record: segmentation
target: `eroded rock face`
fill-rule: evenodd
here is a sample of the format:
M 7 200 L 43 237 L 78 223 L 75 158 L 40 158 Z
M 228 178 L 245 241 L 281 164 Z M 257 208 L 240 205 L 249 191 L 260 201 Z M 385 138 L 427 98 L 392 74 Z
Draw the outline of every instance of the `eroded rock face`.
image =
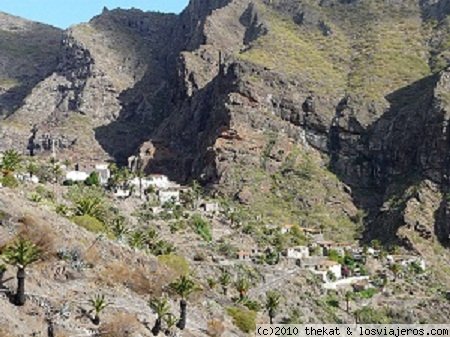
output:
M 48 134 L 59 139 L 76 159 L 111 158 L 124 163 L 129 156 L 140 152 L 148 172 L 164 173 L 181 182 L 197 179 L 208 185 L 231 194 L 246 190 L 245 181 L 233 181 L 235 168 L 264 169 L 267 175 L 277 174 L 292 151 L 312 152 L 323 158 L 322 165 L 330 168 L 352 193 L 355 204 L 375 216 L 399 181 L 405 177 L 432 180 L 445 194 L 448 188 L 448 105 L 446 93 L 449 89 L 448 71 L 432 71 L 449 55 L 442 42 L 447 34 L 444 21 L 433 29 L 428 40 L 420 29 L 428 24 L 428 16 L 440 21 L 446 11 L 446 1 L 369 2 L 355 1 L 306 1 L 220 0 L 208 2 L 193 0 L 180 16 L 119 10 L 105 11 L 88 24 L 75 27 L 64 33 L 57 63 L 49 68 L 49 74 L 33 87 L 20 108 L 0 125 L 1 148 L 29 149 L 30 139 L 37 144 Z M 402 63 L 409 54 L 389 55 L 382 61 L 387 73 L 379 73 L 380 65 L 375 65 L 373 73 L 367 73 L 376 58 L 383 58 L 386 53 L 370 58 L 378 49 L 400 44 L 407 40 L 403 35 L 392 37 L 389 32 L 398 24 L 397 15 L 410 25 L 397 30 L 408 33 L 411 26 L 417 28 L 410 47 L 417 51 L 413 69 Z M 276 147 L 280 153 L 268 153 L 271 134 L 280 135 Z M 399 78 L 390 76 L 400 67 Z M 419 66 L 423 71 L 408 77 Z

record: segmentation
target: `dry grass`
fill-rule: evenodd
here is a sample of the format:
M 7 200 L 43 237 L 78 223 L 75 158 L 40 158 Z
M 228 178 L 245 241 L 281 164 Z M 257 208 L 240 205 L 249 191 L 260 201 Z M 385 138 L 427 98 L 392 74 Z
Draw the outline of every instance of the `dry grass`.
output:
M 207 334 L 212 337 L 221 337 L 225 331 L 225 327 L 222 321 L 217 319 L 213 319 L 209 321 L 208 320 L 207 329 Z
M 133 336 L 135 332 L 139 329 L 139 322 L 135 316 L 127 313 L 119 313 L 111 319 L 103 324 L 100 330 L 101 336 L 108 337 L 122 337 Z
M 109 264 L 98 274 L 99 281 L 108 286 L 113 287 L 121 285 L 126 287 L 140 295 L 161 296 L 164 288 L 166 286 L 174 279 L 174 275 L 166 269 L 161 268 L 156 271 L 150 271 L 141 266 L 133 266 L 121 261 L 117 261 Z
M 17 233 L 14 237 L 9 240 L 2 242 L 2 248 L 7 247 L 19 238 L 22 238 L 31 242 L 39 248 L 41 252 L 41 256 L 42 260 L 46 261 L 55 256 L 56 252 L 55 245 L 56 240 L 56 236 L 53 232 L 52 228 L 48 225 L 38 221 L 33 217 L 28 215 L 18 219 L 19 227 Z
M 27 215 L 19 219 L 20 226 L 18 234 L 18 237 L 21 237 L 32 242 L 41 250 L 42 258 L 43 260 L 47 260 L 56 254 L 55 244 L 56 240 L 56 236 L 50 226 L 42 223 L 38 221 L 32 216 Z
M 95 246 L 90 246 L 85 252 L 83 256 L 84 256 L 84 261 L 90 265 L 95 266 L 99 265 L 102 259 L 101 255 L 99 251 Z

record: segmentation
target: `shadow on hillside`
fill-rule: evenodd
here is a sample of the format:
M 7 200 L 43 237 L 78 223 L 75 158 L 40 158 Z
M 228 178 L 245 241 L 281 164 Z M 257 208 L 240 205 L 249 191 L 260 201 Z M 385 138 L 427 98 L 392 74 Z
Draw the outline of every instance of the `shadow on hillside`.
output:
M 0 75 L 20 83 L 0 93 L 0 117 L 7 117 L 22 106 L 27 96 L 29 96 L 36 85 L 52 74 L 56 70 L 58 62 L 58 57 L 63 33 L 55 28 L 44 28 L 49 31 L 53 29 L 54 39 L 51 39 L 40 25 L 36 24 L 37 29 L 32 29 L 22 32 L 16 32 L 0 31 L 0 46 L 2 50 L 0 57 L 5 70 L 3 74 Z M 0 77 L 0 89 L 2 85 Z M 19 71 L 18 66 L 21 68 Z
M 423 180 L 427 175 L 427 168 L 422 161 L 428 147 L 436 147 L 430 142 L 439 137 L 439 131 L 444 119 L 444 112 L 433 108 L 433 91 L 438 79 L 437 74 L 417 81 L 386 96 L 390 104 L 390 108 L 382 116 L 369 126 L 357 143 L 341 144 L 347 140 L 341 135 L 341 129 L 334 123 L 330 128 L 330 140 L 328 145 L 332 160 L 330 168 L 342 181 L 352 187 L 352 195 L 357 206 L 368 214 L 368 225 L 363 236 L 363 241 L 370 241 L 376 238 L 386 245 L 393 244 L 397 239 L 397 232 L 402 223 L 401 214 L 404 206 L 399 199 L 397 207 L 384 211 L 378 211 L 384 203 L 389 200 L 395 202 L 396 198 L 403 196 L 407 189 Z M 351 163 L 351 172 L 345 172 L 342 168 L 349 164 L 343 165 L 343 161 L 349 160 L 341 157 L 340 152 L 343 145 L 348 145 L 354 148 L 359 148 L 356 160 Z
M 229 82 L 229 77 L 221 73 L 203 88 L 198 90 L 190 97 L 185 96 L 180 92 L 176 92 L 172 86 L 172 92 L 166 97 L 168 104 L 161 110 L 161 114 L 152 120 L 153 114 L 138 121 L 135 115 L 129 113 L 130 107 L 123 109 L 118 120 L 95 130 L 96 138 L 106 151 L 121 163 L 125 163 L 128 156 L 136 153 L 144 142 L 151 142 L 151 151 L 143 155 L 152 157 L 144 171 L 151 173 L 158 173 L 166 175 L 174 181 L 185 182 L 193 178 L 197 178 L 207 165 L 214 162 L 214 158 L 210 158 L 211 154 L 208 149 L 215 141 L 222 131 L 229 129 L 229 117 L 224 108 L 224 104 L 222 100 L 232 88 L 232 85 L 223 85 L 224 81 Z M 204 177 L 206 181 L 217 178 L 215 167 L 210 167 L 211 172 Z M 167 111 L 171 114 L 162 113 Z
M 217 130 L 228 127 L 229 122 L 217 103 L 228 88 L 220 85 L 226 76 L 218 75 L 203 88 L 199 89 L 195 87 L 195 80 L 189 77 L 185 79 L 180 78 L 180 73 L 186 71 L 180 61 L 180 52 L 196 50 L 203 43 L 205 38 L 201 32 L 207 18 L 213 11 L 229 4 L 232 0 L 215 0 L 206 6 L 199 1 L 192 1 L 189 8 L 181 13 L 174 22 L 167 23 L 167 27 L 156 27 L 161 31 L 165 31 L 165 34 L 156 34 L 152 35 L 155 53 L 148 56 L 148 70 L 143 79 L 133 87 L 120 94 L 120 98 L 122 108 L 117 119 L 109 124 L 95 129 L 95 137 L 104 150 L 122 165 L 126 164 L 128 157 L 137 153 L 144 143 L 152 145 L 146 154 L 152 158 L 146 168 L 147 172 L 164 174 L 173 180 L 183 182 L 195 177 L 202 172 L 206 164 L 201 161 L 209 161 L 208 146 L 213 144 L 218 135 Z M 184 80 L 192 83 L 194 92 L 191 96 L 187 95 Z

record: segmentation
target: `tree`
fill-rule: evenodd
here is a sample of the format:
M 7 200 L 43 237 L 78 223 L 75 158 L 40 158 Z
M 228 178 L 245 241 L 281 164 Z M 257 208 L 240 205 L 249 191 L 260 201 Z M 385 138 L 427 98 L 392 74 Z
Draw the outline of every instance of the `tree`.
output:
M 399 264 L 395 263 L 391 265 L 390 264 L 390 269 L 391 271 L 394 275 L 394 282 L 396 282 L 398 276 L 401 271 L 401 266 Z
M 154 336 L 158 336 L 162 328 L 162 321 L 165 316 L 169 314 L 170 310 L 170 305 L 169 307 L 168 299 L 165 297 L 161 297 L 151 300 L 149 303 L 149 305 L 152 310 L 157 316 L 157 318 L 153 327 L 151 331 Z
M 142 180 L 145 176 L 145 173 L 142 166 L 143 166 L 142 160 L 139 158 L 137 167 L 135 173 L 134 173 L 137 178 L 138 178 L 139 184 L 139 196 L 142 200 L 143 186 Z
M 336 281 L 336 276 L 330 269 L 328 272 L 327 270 L 326 276 L 329 281 L 332 282 Z
M 92 320 L 92 321 L 95 325 L 99 325 L 100 321 L 100 314 L 109 304 L 106 300 L 104 295 L 95 295 L 95 297 L 89 300 L 90 304 L 92 307 L 92 311 L 94 312 L 94 316 Z
M 225 296 L 227 296 L 228 288 L 231 282 L 231 276 L 229 272 L 225 270 L 224 269 L 219 277 L 219 282 L 222 287 L 224 297 Z
M 3 278 L 5 273 L 7 269 L 6 265 L 2 264 L 0 264 L 0 287 L 2 287 L 3 283 Z
M 109 187 L 111 188 L 124 187 L 127 183 L 131 176 L 131 175 L 130 171 L 126 168 L 119 168 L 114 164 L 110 164 L 109 166 L 111 173 L 111 177 L 108 182 Z
M 30 177 L 30 178 L 35 175 L 39 172 L 39 168 L 35 162 L 31 161 L 29 161 L 26 166 L 26 170 Z
M 354 298 L 354 295 L 352 291 L 348 291 L 345 293 L 346 309 L 347 314 L 349 311 L 350 306 L 348 305 L 350 305 L 350 301 Z
M 51 172 L 52 182 L 55 183 L 57 183 L 60 178 L 62 174 L 62 170 L 61 167 L 58 162 L 55 158 L 51 158 L 50 160 L 51 168 L 50 166 Z
M 194 201 L 194 208 L 197 208 L 198 202 L 200 198 L 203 193 L 203 191 L 202 187 L 198 181 L 194 180 L 191 184 L 191 188 L 193 193 Z
M 25 295 L 25 279 L 26 275 L 25 271 L 26 267 L 40 259 L 41 252 L 36 245 L 29 241 L 22 238 L 18 238 L 20 239 L 12 245 L 8 247 L 4 253 L 4 260 L 8 263 L 17 267 L 18 268 L 17 273 L 17 292 L 15 298 L 16 305 L 20 306 L 24 305 L 26 300 Z
M 75 215 L 79 216 L 88 215 L 102 221 L 104 216 L 104 211 L 103 204 L 102 200 L 98 197 L 88 197 L 88 196 L 80 199 L 75 202 Z
M 239 293 L 239 298 L 242 302 L 246 296 L 250 288 L 250 283 L 247 278 L 243 277 L 240 277 L 235 283 L 235 287 L 236 289 Z
M 165 335 L 170 337 L 175 336 L 174 328 L 176 325 L 178 320 L 175 315 L 174 315 L 170 313 L 164 317 L 164 322 L 166 323 L 167 327 L 166 332 L 165 330 Z
M 111 229 L 114 234 L 119 241 L 122 240 L 129 231 L 127 224 L 126 219 L 124 216 L 117 216 L 112 220 L 111 225 Z
M 101 184 L 99 174 L 96 172 L 91 172 L 91 173 L 85 181 L 85 185 L 90 186 L 100 186 Z
M 234 228 L 239 228 L 242 222 L 243 217 L 242 212 L 241 210 L 231 210 L 229 213 L 229 219 L 231 223 L 231 227 Z
M 186 325 L 187 311 L 187 300 L 190 295 L 195 291 L 199 289 L 195 282 L 188 276 L 183 275 L 178 279 L 174 282 L 169 285 L 180 297 L 180 318 L 177 324 L 177 326 L 180 330 L 184 330 Z
M 3 172 L 4 175 L 7 175 L 11 173 L 16 171 L 19 168 L 22 161 L 22 157 L 17 151 L 13 150 L 8 150 L 3 153 L 2 161 L 1 159 L 0 167 Z
M 270 324 L 273 324 L 273 319 L 275 318 L 277 309 L 278 309 L 281 301 L 281 294 L 276 291 L 270 291 L 266 292 L 266 302 L 265 306 L 269 316 Z

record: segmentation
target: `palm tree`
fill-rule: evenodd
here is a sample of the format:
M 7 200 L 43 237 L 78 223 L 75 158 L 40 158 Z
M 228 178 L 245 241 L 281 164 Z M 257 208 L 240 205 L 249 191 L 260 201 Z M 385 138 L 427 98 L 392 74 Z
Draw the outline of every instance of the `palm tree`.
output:
M 3 283 L 3 278 L 5 273 L 7 269 L 6 265 L 2 264 L 0 264 L 0 287 L 2 287 Z
M 350 305 L 349 307 L 350 302 L 354 297 L 354 295 L 352 291 L 348 291 L 345 294 L 346 306 L 346 310 L 347 314 L 349 311 Z
M 101 221 L 104 216 L 104 212 L 103 203 L 101 199 L 97 197 L 85 197 L 76 201 L 75 206 L 75 215 L 80 216 L 88 215 L 92 217 L 96 218 Z
M 24 305 L 26 300 L 25 295 L 25 279 L 26 275 L 25 271 L 26 267 L 35 262 L 40 258 L 41 252 L 39 248 L 34 244 L 30 241 L 24 239 L 19 237 L 19 240 L 14 244 L 6 249 L 4 253 L 4 258 L 7 263 L 17 266 L 18 270 L 17 271 L 17 292 L 15 298 L 16 305 L 20 306 Z
M 30 160 L 27 164 L 26 169 L 27 173 L 29 174 L 30 178 L 37 174 L 39 170 L 39 168 L 35 162 L 31 161 Z
M 241 224 L 242 218 L 242 212 L 239 210 L 232 210 L 229 214 L 229 219 L 231 223 L 231 227 L 234 228 L 239 228 Z
M 199 289 L 195 282 L 188 276 L 183 275 L 178 279 L 174 282 L 169 285 L 180 297 L 180 318 L 176 326 L 181 330 L 185 329 L 186 324 L 187 310 L 187 300 L 189 296 L 195 291 Z
M 110 303 L 106 302 L 105 295 L 95 295 L 94 298 L 90 299 L 90 304 L 92 307 L 92 311 L 94 311 L 94 316 L 92 320 L 93 324 L 98 325 L 99 325 L 100 321 L 100 314 L 109 304 Z
M 231 282 L 231 276 L 229 272 L 225 270 L 224 269 L 219 277 L 219 282 L 222 287 L 224 297 L 225 296 L 227 296 L 228 288 Z
M 401 266 L 399 264 L 395 263 L 390 266 L 390 269 L 394 275 L 394 282 L 396 282 L 398 275 L 399 274 L 401 270 Z
M 123 216 L 116 216 L 112 221 L 111 225 L 111 229 L 114 234 L 119 241 L 123 239 L 124 237 L 129 231 L 126 220 L 127 219 Z
M 266 293 L 266 302 L 265 306 L 269 316 L 270 324 L 273 324 L 273 320 L 276 315 L 276 312 L 279 306 L 281 301 L 281 294 L 275 291 L 269 291 L 267 292 Z
M 170 310 L 170 305 L 169 307 L 168 299 L 165 297 L 159 297 L 161 298 L 154 299 L 150 301 L 149 300 L 149 305 L 153 312 L 157 315 L 157 320 L 156 318 L 155 324 L 151 331 L 154 336 L 158 336 L 162 328 L 162 321 L 165 316 L 169 314 Z
M 138 178 L 139 182 L 139 197 L 142 198 L 143 187 L 142 180 L 145 175 L 145 174 L 143 166 L 143 162 L 141 158 L 139 157 L 138 157 L 136 170 L 134 173 L 137 178 Z
M 51 167 L 51 171 L 52 179 L 53 183 L 57 183 L 60 178 L 62 174 L 62 170 L 61 167 L 58 162 L 55 158 L 51 158 L 50 161 Z
M 128 243 L 132 248 L 139 249 L 143 249 L 145 244 L 146 244 L 146 235 L 141 231 L 133 231 L 128 237 Z
M 175 315 L 174 315 L 170 313 L 164 317 L 164 322 L 166 323 L 167 327 L 166 332 L 165 330 L 165 335 L 170 337 L 175 336 L 174 329 L 174 328 L 176 325 L 178 320 Z
M 247 278 L 241 277 L 235 283 L 235 287 L 236 289 L 239 293 L 239 297 L 240 301 L 244 300 L 244 299 L 248 292 L 250 288 L 250 283 Z
M 0 164 L 0 167 L 3 172 L 4 176 L 5 175 L 9 174 L 15 171 L 19 168 L 22 161 L 22 157 L 17 151 L 13 150 L 8 150 L 3 153 L 3 157 Z
M 202 187 L 198 181 L 194 180 L 193 180 L 191 184 L 191 187 L 197 199 L 202 195 L 203 191 Z

